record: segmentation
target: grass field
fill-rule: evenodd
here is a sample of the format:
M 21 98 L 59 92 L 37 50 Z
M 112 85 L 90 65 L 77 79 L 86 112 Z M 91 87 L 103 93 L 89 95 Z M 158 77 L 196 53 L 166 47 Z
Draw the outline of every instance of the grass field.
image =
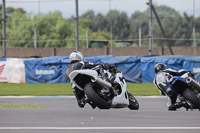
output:
M 0 96 L 57 96 L 74 95 L 71 88 L 70 84 L 14 84 L 4 83 L 0 83 Z M 138 96 L 155 96 L 160 95 L 160 94 L 157 89 L 153 84 L 142 84 L 132 83 L 128 83 L 127 85 L 128 89 L 133 95 Z M 42 106 L 36 105 L 22 105 L 6 104 L 2 104 L 0 101 L 0 108 L 47 108 Z
M 0 83 L 0 96 L 51 96 L 70 95 L 74 95 L 71 88 L 70 84 L 65 83 L 67 84 L 62 83 L 58 84 L 14 84 L 4 83 Z M 138 96 L 155 96 L 160 95 L 159 91 L 157 89 L 152 83 L 148 84 L 132 83 L 128 83 L 127 88 L 128 86 L 128 89 L 133 95 Z

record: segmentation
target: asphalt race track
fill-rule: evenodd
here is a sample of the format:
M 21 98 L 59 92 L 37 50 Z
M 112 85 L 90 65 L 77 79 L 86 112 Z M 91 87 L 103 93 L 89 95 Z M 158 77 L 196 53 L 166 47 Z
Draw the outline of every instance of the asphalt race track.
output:
M 44 106 L 49 108 L 24 109 L 26 108 L 0 108 L 0 133 L 52 133 L 56 132 L 63 133 L 107 133 L 105 132 L 114 133 L 162 133 L 200 133 L 200 110 L 187 111 L 183 108 L 176 111 L 168 111 L 166 107 L 167 98 L 163 97 L 161 98 L 157 98 L 139 97 L 137 98 L 140 104 L 140 110 L 136 111 L 129 110 L 128 108 L 120 109 L 101 110 L 97 109 L 93 109 L 87 104 L 84 109 L 77 107 L 76 101 L 74 97 L 57 97 L 51 98 L 47 97 L 31 98 L 10 98 L 0 97 L 0 103 L 13 104 L 30 104 Z

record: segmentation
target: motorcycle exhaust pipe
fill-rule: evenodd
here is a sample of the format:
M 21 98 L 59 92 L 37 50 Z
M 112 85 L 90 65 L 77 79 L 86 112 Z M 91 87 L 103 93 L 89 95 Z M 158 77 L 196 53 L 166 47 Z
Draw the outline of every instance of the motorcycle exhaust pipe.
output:
M 187 77 L 186 80 L 187 83 L 192 85 L 196 87 L 200 93 L 200 87 L 199 83 L 190 77 Z
M 102 78 L 92 77 L 91 80 L 93 82 L 99 83 L 98 84 L 106 87 L 107 88 L 111 88 L 112 86 L 112 84 L 106 81 L 101 79 Z

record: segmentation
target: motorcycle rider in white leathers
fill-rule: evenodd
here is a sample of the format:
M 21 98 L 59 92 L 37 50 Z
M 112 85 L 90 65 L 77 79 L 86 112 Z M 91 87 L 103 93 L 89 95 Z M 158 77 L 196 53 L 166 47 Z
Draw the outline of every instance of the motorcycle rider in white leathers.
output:
M 71 67 L 72 69 L 72 70 L 89 69 L 90 69 L 98 65 L 100 65 L 100 64 L 90 63 L 92 62 L 87 62 L 83 61 L 84 58 L 82 53 L 78 51 L 74 51 L 76 52 L 72 52 L 69 57 L 71 66 L 69 68 Z M 77 100 L 78 105 L 81 109 L 82 108 L 84 107 L 86 103 L 89 103 L 93 108 L 97 107 L 95 106 L 87 99 L 86 99 L 84 91 L 83 91 L 79 89 L 75 86 L 76 87 L 72 88 L 74 93 Z M 110 66 L 105 64 L 101 64 L 104 69 L 108 70 L 109 69 L 115 68 L 114 66 Z M 112 80 L 107 79 L 107 81 L 111 83 L 112 85 L 116 83 L 112 82 L 116 79 L 110 79 Z M 67 76 L 69 73 L 67 69 L 67 71 Z

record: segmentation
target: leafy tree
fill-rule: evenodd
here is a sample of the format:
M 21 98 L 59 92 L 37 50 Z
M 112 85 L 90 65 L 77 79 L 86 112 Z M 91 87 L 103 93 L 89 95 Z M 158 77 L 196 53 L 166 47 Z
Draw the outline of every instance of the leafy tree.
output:
M 7 35 L 7 41 L 9 39 L 10 33 L 8 36 L 8 34 L 10 30 L 9 29 L 9 25 L 11 25 L 16 22 L 8 22 L 13 19 L 11 18 L 12 16 L 17 14 L 21 14 L 22 16 L 26 14 L 26 12 L 21 8 L 19 8 L 7 7 L 5 13 L 6 13 L 5 17 L 6 15 L 6 23 L 7 27 L 6 25 Z M 7 47 L 12 47 L 11 42 L 7 42 Z M 0 28 L 2 31 L 2 24 L 4 23 L 0 23 Z M 2 11 L 2 6 L 0 3 L 0 11 Z M 0 36 L 2 37 L 2 32 L 0 32 Z M 2 12 L 0 12 L 0 16 L 2 16 Z M 19 18 L 18 19 L 19 21 Z M 17 23 L 17 20 L 16 21 Z
M 86 31 L 88 31 L 88 37 L 89 41 L 92 40 L 108 40 L 110 36 L 110 34 L 99 30 L 100 31 L 95 32 L 93 31 L 89 28 L 91 25 L 92 21 L 88 19 L 83 19 L 83 18 L 79 20 L 79 47 L 81 48 L 85 48 L 86 46 Z M 69 46 L 70 48 L 74 48 L 76 43 L 74 42 L 76 41 L 72 41 L 71 42 Z M 73 29 L 77 28 L 75 27 L 76 25 L 75 21 L 74 21 L 71 26 L 72 30 Z M 75 29 L 74 32 L 70 38 L 74 38 L 74 40 L 75 40 Z
M 34 47 L 34 30 L 38 31 L 37 32 L 37 41 L 38 47 L 65 47 L 70 48 L 75 47 L 76 37 L 76 25 L 75 20 L 73 16 L 71 18 L 65 19 L 60 12 L 50 12 L 46 14 L 34 15 L 26 12 L 20 8 L 6 7 L 7 33 L 7 47 Z M 93 10 L 89 10 L 79 17 L 79 30 L 80 48 L 84 48 L 86 45 L 86 31 L 88 31 L 89 36 L 89 40 L 111 40 L 111 27 L 112 29 L 113 40 L 129 40 L 133 42 L 133 46 L 136 46 L 138 42 L 138 31 L 141 27 L 142 35 L 142 45 L 148 46 L 149 26 L 149 22 L 148 18 L 149 10 L 147 9 L 143 12 L 137 11 L 132 14 L 129 18 L 125 12 L 121 12 L 117 10 L 112 10 L 105 15 L 101 14 L 102 13 L 95 14 Z M 200 38 L 200 17 L 195 18 L 185 13 L 181 16 L 177 11 L 172 8 L 165 6 L 159 6 L 156 10 L 163 27 L 166 33 L 167 38 L 174 39 L 170 41 L 170 46 L 179 46 L 181 45 L 188 46 L 192 45 L 193 34 L 192 30 L 194 22 L 195 21 L 196 36 L 197 40 L 197 45 L 200 45 L 200 42 L 198 38 Z M 153 14 L 153 33 L 154 43 L 158 46 L 166 46 L 168 42 L 166 41 L 160 28 Z M 2 10 L 2 5 L 0 5 L 0 10 Z M 2 24 L 1 22 L 0 27 L 2 30 Z M 1 37 L 3 32 L 0 32 Z M 1 11 L 0 15 L 2 15 Z
M 65 39 L 69 36 L 71 36 L 72 32 L 70 25 L 67 20 L 63 18 L 61 13 L 60 12 L 56 12 L 52 13 L 50 12 L 47 14 L 42 14 L 39 16 L 34 16 L 33 21 L 36 22 L 35 25 L 36 26 L 35 29 L 37 30 L 39 43 L 39 47 L 67 47 L 68 43 Z
M 164 30 L 167 37 L 168 38 L 179 37 L 176 35 L 180 35 L 180 33 L 177 33 L 177 29 L 179 29 L 182 19 L 179 13 L 172 8 L 165 6 L 159 6 L 156 10 L 157 13 L 162 24 Z M 165 38 L 158 24 L 156 19 L 154 19 L 153 24 L 153 34 L 154 38 L 158 38 L 158 40 L 156 40 L 156 42 L 159 46 L 163 46 L 170 42 L 168 42 L 164 39 L 162 38 Z M 169 45 L 173 46 L 174 44 L 175 46 L 175 40 L 171 40 Z
M 100 13 L 99 12 L 96 16 L 93 10 L 90 10 L 88 11 L 81 16 L 79 17 L 82 19 L 87 19 L 91 21 L 89 24 L 89 28 L 93 31 L 96 32 L 100 30 L 100 31 L 109 32 L 110 32 L 110 29 L 105 28 L 108 27 L 109 23 L 109 19 L 108 21 L 105 16 Z
M 33 26 L 31 22 L 30 24 L 31 18 L 29 16 L 22 12 L 18 10 L 14 10 L 11 16 L 7 18 L 7 41 L 7 47 L 30 47 L 32 45 L 33 47 L 33 42 L 32 42 L 29 40 L 33 40 L 33 29 L 32 31 Z
M 137 11 L 133 14 L 132 15 L 129 20 L 130 27 L 129 31 L 130 29 L 129 39 L 136 40 L 138 40 L 139 36 L 138 32 L 139 30 L 140 28 L 141 30 L 142 38 L 143 38 L 142 42 L 142 46 L 148 45 L 148 41 L 146 41 L 148 38 L 148 31 L 149 33 L 148 28 L 148 11 L 143 12 Z
M 113 36 L 113 39 L 117 39 L 119 40 L 123 39 L 127 39 L 129 32 L 129 28 L 128 17 L 126 13 L 124 12 L 120 12 L 116 10 L 111 10 L 106 16 L 107 20 L 109 20 L 110 24 L 110 25 L 107 26 L 109 27 L 105 27 L 109 29 L 111 28 L 111 24 L 112 26 Z
M 197 40 L 196 41 L 197 45 L 200 46 L 200 17 L 196 17 L 198 18 L 195 18 L 195 23 L 196 35 L 196 39 L 199 39 Z
M 93 10 L 90 10 L 86 11 L 82 16 L 81 14 L 80 18 L 88 19 L 92 19 L 91 20 L 95 18 L 95 14 Z

